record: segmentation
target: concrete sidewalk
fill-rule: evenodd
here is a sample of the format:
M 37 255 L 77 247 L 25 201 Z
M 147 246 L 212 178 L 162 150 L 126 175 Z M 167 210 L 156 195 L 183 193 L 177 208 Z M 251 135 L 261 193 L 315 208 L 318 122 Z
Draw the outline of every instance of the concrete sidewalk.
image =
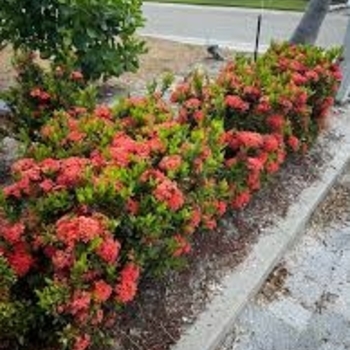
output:
M 331 192 L 308 226 L 304 235 L 292 251 L 286 255 L 279 267 L 264 286 L 260 294 L 252 301 L 246 307 L 239 318 L 231 334 L 217 350 L 341 350 L 350 349 L 350 166 L 340 182 Z

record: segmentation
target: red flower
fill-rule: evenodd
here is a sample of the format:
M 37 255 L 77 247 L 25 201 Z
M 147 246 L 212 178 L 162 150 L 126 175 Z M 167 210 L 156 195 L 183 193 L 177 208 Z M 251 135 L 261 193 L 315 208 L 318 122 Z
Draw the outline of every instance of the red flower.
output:
M 167 178 L 166 177 L 162 171 L 154 169 L 149 169 L 151 170 L 147 170 L 141 175 L 140 180 L 142 182 L 146 182 L 152 179 L 159 181 L 163 181 Z
M 259 103 L 256 108 L 256 112 L 259 113 L 264 114 L 270 111 L 271 109 L 271 105 L 268 97 L 266 96 L 264 96 L 260 98 Z
M 102 323 L 104 317 L 104 313 L 103 310 L 100 309 L 96 311 L 96 315 L 95 315 L 94 319 L 91 320 L 91 324 L 94 326 L 99 325 Z
M 187 254 L 191 251 L 191 247 L 189 243 L 183 236 L 179 235 L 175 235 L 174 237 L 176 244 L 176 249 L 173 254 L 174 257 L 178 257 L 182 255 Z
M 269 162 L 265 167 L 266 171 L 270 174 L 274 173 L 278 171 L 280 167 L 279 163 L 277 161 L 275 162 Z
M 112 119 L 112 112 L 110 108 L 108 106 L 104 105 L 99 105 L 94 111 L 94 113 L 98 118 L 110 120 Z
M 112 293 L 112 287 L 104 281 L 102 280 L 100 280 L 96 282 L 95 281 L 94 290 L 93 292 L 96 298 L 99 302 L 104 302 L 108 300 Z
M 187 109 L 196 109 L 200 107 L 201 103 L 201 101 L 199 99 L 195 98 L 191 98 L 184 103 L 186 104 L 184 104 Z
M 274 152 L 278 149 L 279 145 L 279 142 L 277 138 L 273 135 L 265 135 L 264 138 L 264 144 L 263 146 L 265 151 L 271 153 L 269 152 Z
M 39 187 L 46 193 L 50 192 L 53 188 L 54 187 L 54 183 L 53 181 L 49 179 L 45 179 L 44 181 L 40 183 Z
M 247 183 L 249 187 L 252 191 L 256 191 L 256 190 L 260 189 L 261 185 L 260 180 L 260 173 L 258 172 L 253 172 L 248 175 Z
M 28 272 L 34 264 L 34 260 L 32 256 L 29 254 L 24 245 L 17 243 L 13 248 L 13 252 L 9 254 L 8 259 L 8 261 L 11 267 L 15 272 L 18 276 L 22 277 L 28 273 Z
M 245 131 L 241 131 L 236 134 L 239 144 L 247 148 L 260 148 L 263 144 L 263 137 L 261 134 L 253 132 Z
M 327 109 L 333 105 L 334 103 L 334 98 L 329 96 L 330 97 L 326 97 L 323 102 L 322 107 L 323 109 Z
M 126 207 L 127 211 L 133 215 L 136 215 L 138 213 L 139 207 L 139 203 L 136 201 L 130 198 L 127 200 L 127 204 Z
M 316 82 L 319 80 L 319 76 L 318 73 L 313 70 L 310 70 L 305 73 L 305 77 L 309 80 L 314 81 L 312 82 Z
M 1 223 L 0 233 L 4 238 L 7 241 L 12 244 L 14 244 L 20 241 L 21 237 L 24 233 L 25 227 L 22 223 L 18 223 L 11 225 L 7 225 L 3 223 Z
M 175 92 L 174 90 L 170 97 L 170 101 L 173 103 L 179 102 L 181 99 L 181 101 L 186 98 L 186 97 L 190 91 L 190 84 L 186 82 L 177 85 Z
M 343 76 L 342 72 L 341 71 L 339 66 L 338 65 L 334 65 L 333 68 L 333 75 L 334 79 L 336 79 L 339 83 L 342 80 Z
M 59 175 L 56 180 L 57 184 L 62 186 L 69 187 L 77 185 L 81 179 L 84 173 L 85 168 L 88 164 L 90 160 L 76 157 L 71 157 L 61 161 L 61 170 Z
M 30 158 L 24 158 L 17 161 L 12 165 L 11 170 L 13 173 L 17 173 L 22 174 L 26 171 L 31 169 L 36 166 L 35 160 Z
M 182 164 L 182 160 L 181 156 L 177 155 L 172 155 L 170 156 L 165 156 L 161 161 L 159 164 L 159 168 L 164 171 L 174 171 L 178 169 L 181 165 Z
M 299 150 L 300 144 L 299 139 L 293 135 L 288 138 L 287 143 L 295 153 L 296 152 Z
M 278 101 L 279 105 L 283 108 L 284 113 L 286 113 L 286 114 L 293 108 L 293 104 L 288 98 L 284 97 L 280 97 Z
M 217 221 L 213 219 L 205 218 L 203 218 L 204 224 L 205 227 L 210 230 L 214 230 L 217 226 Z
M 178 188 L 176 183 L 171 181 L 168 179 L 164 179 L 156 188 L 153 193 L 156 199 L 160 201 L 161 202 L 165 202 L 170 209 L 174 211 L 178 210 L 183 206 L 185 201 L 184 198 L 183 194 Z
M 190 222 L 191 227 L 196 228 L 198 227 L 201 221 L 201 210 L 198 208 L 194 208 L 196 209 L 193 209 L 191 217 Z
M 73 264 L 73 255 L 68 252 L 60 250 L 54 250 L 54 247 L 52 250 L 47 253 L 52 254 L 53 254 L 51 258 L 53 264 L 56 270 L 62 270 L 71 267 Z
M 285 161 L 286 153 L 284 149 L 280 149 L 277 153 L 277 161 L 280 165 L 281 164 Z
M 161 139 L 157 137 L 155 137 L 147 141 L 147 145 L 150 151 L 153 152 L 163 152 L 165 151 L 165 147 Z
M 199 123 L 204 120 L 205 116 L 203 111 L 198 111 L 200 110 L 196 111 L 195 110 L 193 117 L 197 123 Z
M 78 336 L 76 337 L 74 345 L 73 350 L 86 350 L 90 345 L 90 341 L 91 343 L 90 336 L 87 334 L 82 335 L 84 336 Z
M 39 88 L 36 88 L 32 90 L 31 89 L 30 96 L 34 98 L 38 98 L 40 100 L 44 102 L 49 100 L 50 99 L 50 95 L 46 92 Z
M 86 312 L 89 308 L 91 301 L 91 294 L 85 291 L 78 291 L 74 293 L 73 300 L 72 300 L 69 306 L 70 311 L 72 315 L 75 315 L 81 312 Z
M 241 209 L 245 207 L 249 202 L 251 198 L 251 194 L 250 194 L 249 190 L 244 190 L 246 191 L 242 192 L 238 195 L 235 198 L 232 202 L 231 204 L 233 209 Z
M 101 244 L 98 248 L 97 251 L 97 255 L 106 262 L 111 264 L 115 262 L 117 260 L 119 253 L 121 247 L 119 242 L 110 238 L 106 238 Z
M 86 113 L 87 113 L 87 108 L 83 107 L 75 106 L 76 107 L 72 107 L 68 112 L 69 116 L 76 118 L 77 117 Z M 69 120 L 69 127 L 72 128 L 71 123 L 70 125 L 71 120 L 70 122 Z M 78 124 L 76 120 L 75 122 L 76 126 Z
M 263 168 L 264 165 L 263 164 L 259 158 L 249 157 L 247 159 L 247 163 L 248 169 L 253 171 L 254 172 L 260 172 Z
M 281 115 L 272 115 L 268 117 L 266 121 L 267 121 L 268 126 L 275 132 L 281 132 L 285 124 L 285 120 L 283 116 Z
M 304 76 L 296 72 L 292 74 L 292 81 L 297 85 L 303 85 L 307 82 L 307 78 Z
M 131 154 L 123 148 L 121 147 L 110 147 L 109 151 L 112 158 L 115 162 L 115 164 L 116 164 L 122 167 L 125 167 L 129 165 L 131 158 L 130 156 Z
M 308 99 L 308 95 L 307 92 L 303 91 L 300 91 L 297 96 L 296 102 L 298 105 L 297 109 L 302 110 L 304 108 L 306 107 L 302 106 L 306 104 Z
M 249 104 L 245 102 L 238 96 L 228 95 L 225 99 L 225 104 L 230 108 L 243 112 L 247 111 L 249 108 Z
M 85 138 L 86 134 L 77 130 L 72 130 L 67 136 L 67 140 L 73 142 L 78 142 Z
M 230 168 L 237 164 L 238 161 L 237 158 L 232 158 L 225 160 L 225 166 L 228 168 Z
M 217 201 L 215 204 L 217 210 L 220 216 L 223 216 L 225 213 L 227 209 L 227 204 L 223 201 Z
M 296 59 L 289 61 L 288 64 L 289 68 L 297 72 L 304 72 L 306 68 L 305 68 L 304 64 L 303 64 Z
M 52 136 L 55 132 L 55 128 L 52 126 L 48 125 L 45 125 L 41 128 L 40 132 L 42 136 L 48 138 L 52 137 Z
M 265 165 L 268 160 L 269 156 L 270 155 L 266 152 L 261 152 L 257 158 L 258 158 L 263 165 Z
M 130 263 L 125 266 L 121 272 L 120 283 L 116 286 L 115 291 L 117 295 L 117 300 L 123 303 L 126 303 L 134 299 L 137 289 L 137 283 L 140 273 L 140 268 L 133 263 Z
M 245 87 L 244 88 L 244 92 L 243 90 L 244 95 L 248 95 L 246 96 L 253 99 L 258 99 L 260 96 L 260 91 L 257 87 L 251 86 L 247 86 Z
M 64 243 L 69 247 L 73 247 L 76 241 L 81 241 L 87 243 L 97 237 L 102 236 L 104 229 L 100 222 L 96 219 L 91 217 L 80 216 L 71 218 L 64 217 L 57 222 L 56 227 L 57 238 Z
M 95 150 L 91 152 L 90 158 L 91 162 L 94 167 L 99 168 L 104 167 L 102 166 L 106 165 L 106 161 L 104 157 L 103 156 L 100 151 L 96 150 Z

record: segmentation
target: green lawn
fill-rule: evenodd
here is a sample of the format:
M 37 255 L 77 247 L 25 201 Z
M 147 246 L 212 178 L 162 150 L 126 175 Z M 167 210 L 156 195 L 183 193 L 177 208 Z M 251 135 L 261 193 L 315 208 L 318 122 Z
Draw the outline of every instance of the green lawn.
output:
M 307 3 L 307 0 L 264 0 L 266 1 L 258 0 L 157 0 L 154 2 L 167 3 L 180 3 L 202 5 L 225 6 L 245 7 L 252 8 L 261 8 L 262 6 L 266 9 L 290 10 L 297 11 L 303 11 Z

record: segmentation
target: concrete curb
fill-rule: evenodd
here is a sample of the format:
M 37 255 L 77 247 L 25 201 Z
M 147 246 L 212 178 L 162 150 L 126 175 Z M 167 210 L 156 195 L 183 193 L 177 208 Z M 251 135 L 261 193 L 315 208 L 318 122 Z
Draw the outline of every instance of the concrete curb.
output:
M 333 158 L 327 165 L 319 180 L 301 193 L 297 203 L 291 206 L 285 218 L 278 224 L 263 235 L 255 245 L 244 263 L 239 266 L 223 279 L 221 292 L 214 297 L 204 312 L 199 316 L 197 320 L 185 333 L 172 350 L 215 350 L 225 338 L 232 329 L 234 324 L 242 309 L 259 290 L 270 273 L 294 242 L 302 233 L 305 226 L 314 212 L 343 172 L 350 159 L 350 122 L 346 119 L 350 117 L 350 110 L 345 114 L 333 129 L 342 136 L 342 140 L 330 141 L 329 150 Z

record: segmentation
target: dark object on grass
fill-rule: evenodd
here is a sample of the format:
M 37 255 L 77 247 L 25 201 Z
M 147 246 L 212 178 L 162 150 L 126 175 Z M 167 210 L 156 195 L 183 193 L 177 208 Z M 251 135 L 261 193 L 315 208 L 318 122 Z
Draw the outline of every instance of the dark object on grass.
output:
M 207 47 L 207 52 L 211 55 L 213 59 L 221 61 L 224 61 L 225 59 L 221 53 L 218 45 L 211 45 Z

